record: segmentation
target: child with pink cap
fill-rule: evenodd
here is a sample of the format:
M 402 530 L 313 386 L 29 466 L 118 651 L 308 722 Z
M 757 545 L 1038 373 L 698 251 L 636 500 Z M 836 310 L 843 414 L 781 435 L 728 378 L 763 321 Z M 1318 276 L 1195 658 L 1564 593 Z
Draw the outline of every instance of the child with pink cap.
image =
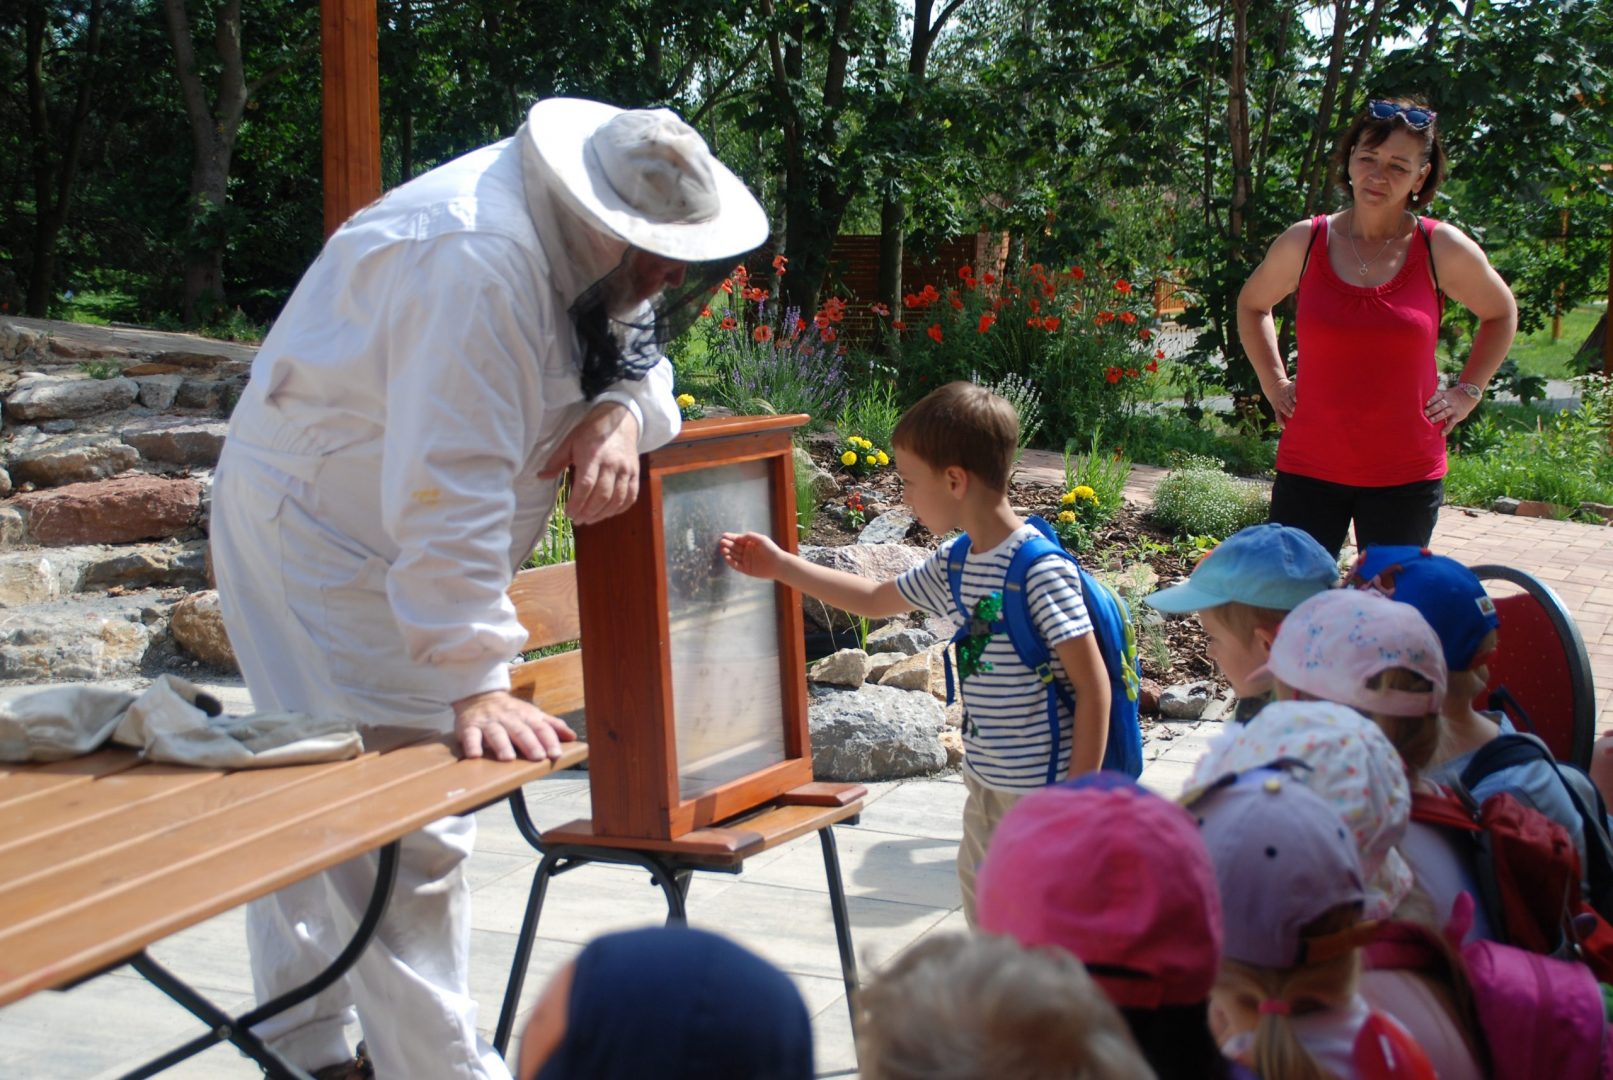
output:
M 1011 936 L 1026 947 L 1056 947 L 1075 955 L 1121 1012 L 1159 1080 L 1216 1080 L 1248 1074 L 1223 1056 L 1208 1028 L 1208 999 L 1220 966 L 1221 910 L 1213 867 L 1191 815 L 1116 772 L 1100 772 L 1028 795 L 1009 810 L 994 835 L 977 881 L 977 913 L 981 930 Z
M 1368 894 L 1355 842 L 1332 806 L 1292 776 L 1282 770 L 1259 770 L 1221 782 L 1200 793 L 1191 805 L 1213 864 L 1224 911 L 1223 961 L 1213 994 L 1225 1052 L 1250 1065 L 1263 1080 L 1434 1080 L 1436 1071 L 1410 1034 L 1392 1018 L 1373 1010 L 1358 992 L 1362 948 L 1376 933 L 1375 923 L 1364 916 Z

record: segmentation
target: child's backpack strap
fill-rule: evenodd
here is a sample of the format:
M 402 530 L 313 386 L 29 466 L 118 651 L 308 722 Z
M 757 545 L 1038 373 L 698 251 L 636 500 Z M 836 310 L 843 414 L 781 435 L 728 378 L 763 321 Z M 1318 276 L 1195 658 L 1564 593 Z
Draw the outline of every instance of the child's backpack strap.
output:
M 1027 520 L 1038 527 L 1039 534 L 1026 539 L 1015 552 L 1006 573 L 1003 591 L 1003 622 L 1019 659 L 1042 683 L 1046 692 L 1046 719 L 1049 731 L 1050 751 L 1047 772 L 1047 783 L 1052 784 L 1059 780 L 1058 765 L 1061 754 L 1060 705 L 1074 713 L 1074 697 L 1056 677 L 1050 651 L 1032 619 L 1026 594 L 1026 584 L 1030 568 L 1037 561 L 1049 555 L 1056 555 L 1074 560 L 1059 541 L 1051 535 L 1043 519 L 1033 516 Z
M 952 659 L 952 650 L 968 637 L 971 629 L 971 614 L 964 605 L 961 595 L 962 575 L 965 563 L 972 546 L 971 538 L 966 532 L 956 538 L 949 549 L 947 563 L 947 574 L 949 591 L 960 620 L 960 627 L 954 634 L 943 654 L 946 700 L 949 706 L 955 699 L 955 690 Z

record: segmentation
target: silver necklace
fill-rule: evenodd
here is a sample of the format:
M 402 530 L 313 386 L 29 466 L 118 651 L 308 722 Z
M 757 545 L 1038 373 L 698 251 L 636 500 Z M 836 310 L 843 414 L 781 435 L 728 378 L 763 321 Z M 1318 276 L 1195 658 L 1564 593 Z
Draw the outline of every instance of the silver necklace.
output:
M 1357 263 L 1359 276 L 1365 278 L 1368 274 L 1371 267 L 1384 253 L 1397 236 L 1391 235 L 1375 255 L 1369 260 L 1363 260 L 1355 244 L 1355 239 L 1353 233 L 1354 218 L 1352 209 L 1351 227 L 1347 231 L 1346 235 Z

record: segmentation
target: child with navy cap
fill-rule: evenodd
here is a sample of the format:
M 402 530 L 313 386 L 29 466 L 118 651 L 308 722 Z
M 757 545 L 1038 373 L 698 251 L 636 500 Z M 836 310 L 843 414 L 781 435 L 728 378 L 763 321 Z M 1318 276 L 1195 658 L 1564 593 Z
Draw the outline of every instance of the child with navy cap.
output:
M 1224 1050 L 1267 1080 L 1365 1080 L 1369 1078 L 1435 1078 L 1434 1067 L 1404 1028 L 1387 1015 L 1374 1011 L 1358 993 L 1362 947 L 1374 938 L 1377 924 L 1363 916 L 1367 892 L 1355 841 L 1332 805 L 1281 770 L 1260 770 L 1232 777 L 1200 794 L 1188 809 L 1197 816 L 1215 871 L 1223 908 L 1223 960 L 1212 998 Z
M 1287 613 L 1311 596 L 1337 585 L 1340 572 L 1333 558 L 1308 532 L 1276 523 L 1247 527 L 1222 542 L 1200 561 L 1186 581 L 1157 591 L 1144 599 L 1147 604 L 1166 614 L 1197 613 L 1210 640 L 1207 655 L 1215 662 L 1240 700 L 1235 719 L 1244 723 L 1269 700 L 1269 689 L 1259 681 L 1258 674 L 1265 664 L 1278 629 Z

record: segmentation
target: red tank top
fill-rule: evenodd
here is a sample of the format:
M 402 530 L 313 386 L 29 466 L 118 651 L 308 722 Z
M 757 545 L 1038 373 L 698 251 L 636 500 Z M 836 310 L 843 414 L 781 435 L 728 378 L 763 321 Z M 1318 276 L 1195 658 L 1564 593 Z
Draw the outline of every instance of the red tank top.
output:
M 1296 335 L 1298 350 L 1295 411 L 1279 440 L 1277 470 L 1356 487 L 1384 487 L 1440 478 L 1446 473 L 1445 441 L 1439 426 L 1426 419 L 1423 407 L 1439 386 L 1435 351 L 1442 304 L 1428 273 L 1428 242 L 1414 236 L 1404 264 L 1389 282 L 1370 288 L 1341 281 L 1328 256 L 1329 222 L 1325 214 L 1312 221 L 1317 234 L 1297 294 Z M 1423 218 L 1430 237 L 1437 223 Z

